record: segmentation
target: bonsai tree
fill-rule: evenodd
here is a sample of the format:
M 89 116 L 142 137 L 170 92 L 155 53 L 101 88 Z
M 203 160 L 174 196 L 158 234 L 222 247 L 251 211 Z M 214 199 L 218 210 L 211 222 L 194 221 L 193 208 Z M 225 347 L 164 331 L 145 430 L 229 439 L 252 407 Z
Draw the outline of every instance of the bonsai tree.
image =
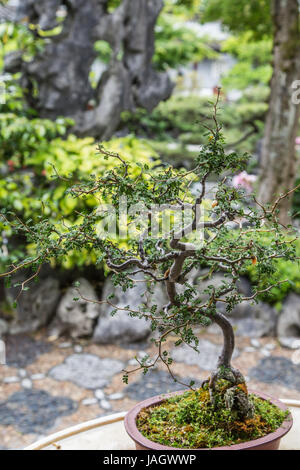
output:
M 226 380 L 229 385 L 226 389 L 225 403 L 228 408 L 236 411 L 240 417 L 252 417 L 253 410 L 242 373 L 233 367 L 231 362 L 234 349 L 234 330 L 227 316 L 241 302 L 256 301 L 260 295 L 270 293 L 273 287 L 288 280 L 276 282 L 276 261 L 280 258 L 291 260 L 296 258 L 291 228 L 282 226 L 278 220 L 278 204 L 290 191 L 277 198 L 272 205 L 264 207 L 253 197 L 230 185 L 230 175 L 244 168 L 249 156 L 224 152 L 224 142 L 218 118 L 219 92 L 211 116 L 202 122 L 207 134 L 207 144 L 202 147 L 191 171 L 158 165 L 152 167 L 141 164 L 138 173 L 119 154 L 110 152 L 99 144 L 99 158 L 116 159 L 116 166 L 100 177 L 91 176 L 87 181 L 74 181 L 70 178 L 69 197 L 80 198 L 96 197 L 99 201 L 99 209 L 81 214 L 81 223 L 74 226 L 67 226 L 63 222 L 54 224 L 41 214 L 39 223 L 34 225 L 29 221 L 18 220 L 12 213 L 1 213 L 6 225 L 17 231 L 22 231 L 34 246 L 34 253 L 9 268 L 1 277 L 10 277 L 20 270 L 31 268 L 30 275 L 20 284 L 20 294 L 28 288 L 28 284 L 37 276 L 43 263 L 49 263 L 62 258 L 73 251 L 89 250 L 96 254 L 98 263 L 104 263 L 113 273 L 113 283 L 124 290 L 129 289 L 137 282 L 145 282 L 145 296 L 150 297 L 155 285 L 164 284 L 168 297 L 168 303 L 162 307 L 142 300 L 139 309 L 133 310 L 130 306 L 122 307 L 130 316 L 148 319 L 156 335 L 152 340 L 157 347 L 157 354 L 153 358 L 146 356 L 140 361 L 136 369 L 124 371 L 124 382 L 128 381 L 129 374 L 140 368 L 145 373 L 160 362 L 165 365 L 173 378 L 181 383 L 174 375 L 172 369 L 172 359 L 164 344 L 169 336 L 173 334 L 177 336 L 176 346 L 184 343 L 197 350 L 198 342 L 195 330 L 200 325 L 207 325 L 213 322 L 220 326 L 224 343 L 216 368 L 205 383 L 214 404 L 216 384 L 220 380 Z M 249 269 L 255 269 L 257 281 L 250 296 L 243 295 L 237 288 L 238 279 Z M 219 271 L 225 275 L 222 285 L 217 287 L 213 284 L 203 289 L 200 282 L 205 278 L 210 278 Z M 189 282 L 189 274 L 192 270 L 206 267 L 206 273 L 199 281 L 199 289 Z M 206 199 L 207 182 L 212 178 L 218 179 L 213 202 Z M 98 301 L 113 306 L 113 315 L 119 308 L 111 297 Z M 123 212 L 116 221 L 114 214 L 127 203 L 126 220 Z M 169 214 L 169 227 L 164 222 L 163 214 Z M 190 190 L 194 182 L 197 189 L 196 194 Z M 55 171 L 54 178 L 65 178 Z M 159 223 L 165 226 L 163 231 L 158 231 Z M 80 297 L 80 286 L 76 286 Z M 185 384 L 192 388 L 193 383 Z M 103 230 L 108 225 L 110 230 Z

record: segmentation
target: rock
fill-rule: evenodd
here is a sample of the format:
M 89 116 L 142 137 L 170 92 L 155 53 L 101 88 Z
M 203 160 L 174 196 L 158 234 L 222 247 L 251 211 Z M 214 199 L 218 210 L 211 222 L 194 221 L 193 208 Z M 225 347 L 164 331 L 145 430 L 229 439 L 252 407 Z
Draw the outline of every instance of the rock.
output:
M 6 321 L 0 318 L 0 338 L 4 336 L 8 331 L 8 325 Z
M 10 384 L 19 382 L 19 377 L 15 376 L 8 376 L 3 379 L 3 383 Z
M 253 338 L 257 338 L 265 336 L 274 336 L 275 332 L 277 316 L 276 311 L 266 303 L 260 302 L 257 304 L 243 303 L 236 306 L 230 315 L 230 320 L 234 328 L 237 335 L 244 336 L 248 336 Z
M 103 391 L 104 390 L 98 389 L 94 391 L 95 398 L 98 400 L 101 400 L 105 398 L 105 395 Z
M 222 345 L 217 345 L 207 340 L 201 339 L 200 338 L 198 347 L 199 353 L 186 345 L 174 348 L 171 353 L 171 357 L 176 361 L 185 363 L 191 365 L 195 365 L 204 370 L 210 371 L 215 369 L 217 361 L 222 349 Z M 239 355 L 239 352 L 236 348 L 233 355 L 233 359 Z
M 108 400 L 102 399 L 100 402 L 100 407 L 105 410 L 109 410 L 111 409 L 111 405 Z
M 282 311 L 279 317 L 277 325 L 277 334 L 279 341 L 281 345 L 292 349 L 297 348 L 300 340 L 300 297 L 294 293 L 290 293 L 284 302 Z
M 28 378 L 24 378 L 21 382 L 22 387 L 26 389 L 31 389 L 32 387 L 32 381 Z
M 19 369 L 18 373 L 21 378 L 22 378 L 26 377 L 27 373 L 28 372 L 24 369 Z
M 83 351 L 83 347 L 80 345 L 75 345 L 74 348 L 74 352 L 77 353 L 81 353 Z
M 72 347 L 72 343 L 70 342 L 63 342 L 61 343 L 57 346 L 61 349 L 68 349 Z
M 41 373 L 37 373 L 32 375 L 31 376 L 31 380 L 35 381 L 36 380 L 40 380 L 45 379 L 46 375 L 45 377 L 45 374 Z
M 53 346 L 45 341 L 36 340 L 25 334 L 19 335 L 11 335 L 6 338 L 6 362 L 8 366 L 13 367 L 25 369 L 29 364 L 31 364 L 36 361 L 39 356 L 48 352 L 52 350 Z
M 261 344 L 259 340 L 255 338 L 252 338 L 250 341 L 251 344 L 254 348 L 259 349 L 261 346 Z
M 151 331 L 150 323 L 143 318 L 131 317 L 126 311 L 118 310 L 114 316 L 111 316 L 111 312 L 115 309 L 110 305 L 102 304 L 98 323 L 94 332 L 93 338 L 95 342 L 100 344 L 117 343 L 121 344 L 141 341 L 148 337 Z M 114 297 L 110 301 L 115 305 L 122 307 L 129 305 L 131 309 L 138 310 L 139 306 L 146 301 L 142 294 L 145 292 L 146 283 L 140 282 L 136 283 L 133 288 L 123 292 L 120 287 L 114 287 L 110 278 L 108 278 L 105 283 L 102 299 L 106 299 L 110 294 L 114 293 Z M 157 305 L 159 309 L 168 302 L 162 286 L 156 286 L 151 297 L 151 305 Z M 136 276 L 135 276 L 136 279 L 142 279 Z
M 111 400 L 119 400 L 124 398 L 124 394 L 120 392 L 115 392 L 117 393 L 114 393 L 108 396 L 110 397 L 107 397 Z
M 67 357 L 65 361 L 61 364 L 56 366 L 50 370 L 49 375 L 52 378 L 59 381 L 70 381 L 81 387 L 88 389 L 96 389 L 101 388 L 107 385 L 115 374 L 117 374 L 123 370 L 123 363 L 118 360 L 106 358 L 102 359 L 95 355 L 89 354 L 74 354 Z
M 89 406 L 94 405 L 98 403 L 98 400 L 95 398 L 87 398 L 82 400 L 82 405 L 87 406 Z
M 255 367 L 250 370 L 248 374 L 250 378 L 266 383 L 275 383 L 295 390 L 300 391 L 300 364 L 295 364 L 290 360 L 284 357 L 276 356 L 271 357 L 266 357 L 262 359 Z
M 49 323 L 54 314 L 60 295 L 59 284 L 58 280 L 52 277 L 48 277 L 40 280 L 37 284 L 31 285 L 30 290 L 23 292 L 18 301 L 17 307 L 14 311 L 15 315 L 14 319 L 9 326 L 9 334 L 15 334 L 33 332 Z M 6 299 L 12 304 L 21 287 L 13 287 L 5 290 Z M 17 278 L 13 280 L 12 285 L 21 281 Z
M 62 298 L 57 309 L 57 317 L 54 325 L 60 329 L 60 333 L 67 333 L 73 338 L 86 337 L 92 335 L 96 319 L 98 318 L 100 312 L 100 308 L 99 304 L 93 303 L 82 299 L 76 289 L 70 286 Z M 79 289 L 81 296 L 93 301 L 98 300 L 94 289 L 90 283 L 82 278 L 77 281 L 80 283 Z M 79 298 L 79 301 L 74 301 L 73 298 Z
M 57 419 L 75 412 L 77 408 L 77 403 L 67 397 L 53 396 L 47 392 L 42 390 L 28 389 L 22 389 L 9 396 L 7 400 L 0 402 L 0 418 L 1 426 L 11 426 L 23 434 L 36 434 L 40 435 L 44 433 L 49 434 L 49 429 L 51 429 Z
M 290 337 L 279 337 L 278 339 L 280 343 L 280 345 L 289 349 L 295 349 L 295 350 L 300 348 L 300 338 Z

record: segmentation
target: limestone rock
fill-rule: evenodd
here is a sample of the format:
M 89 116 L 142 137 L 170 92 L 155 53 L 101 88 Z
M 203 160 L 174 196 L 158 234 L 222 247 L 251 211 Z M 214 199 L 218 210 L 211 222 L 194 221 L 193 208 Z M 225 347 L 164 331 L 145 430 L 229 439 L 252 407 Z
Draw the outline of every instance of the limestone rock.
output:
M 148 337 L 151 331 L 150 323 L 143 318 L 131 317 L 126 311 L 118 310 L 116 314 L 111 317 L 111 312 L 114 310 L 112 306 L 103 304 L 101 310 L 97 326 L 94 332 L 94 341 L 101 344 L 116 343 L 120 344 L 141 341 Z M 114 287 L 110 278 L 106 280 L 103 292 L 102 299 L 106 299 L 113 292 L 115 297 L 110 301 L 115 305 L 121 307 L 130 306 L 133 310 L 137 310 L 139 306 L 148 300 L 143 295 L 146 288 L 146 283 L 140 282 L 136 283 L 133 288 L 123 292 L 120 287 Z M 168 302 L 163 287 L 158 285 L 151 296 L 151 305 L 157 304 L 160 308 Z
M 99 304 L 90 302 L 81 298 L 80 297 L 78 291 L 76 291 L 74 287 L 69 287 L 60 302 L 57 309 L 57 317 L 52 328 L 54 331 L 57 327 L 57 333 L 68 333 L 72 338 L 85 337 L 92 335 L 95 322 L 98 317 L 100 312 L 100 308 Z M 98 300 L 93 287 L 86 279 L 82 278 L 77 281 L 80 283 L 79 290 L 82 297 L 93 301 Z M 75 298 L 80 298 L 77 301 L 73 300 Z
M 120 373 L 123 368 L 123 363 L 119 360 L 107 358 L 102 359 L 95 355 L 89 354 L 72 354 L 61 364 L 56 366 L 50 370 L 49 375 L 52 378 L 59 381 L 70 381 L 83 388 L 95 390 L 106 386 L 110 381 L 114 375 Z
M 9 333 L 14 334 L 33 332 L 42 327 L 48 324 L 54 314 L 60 296 L 59 283 L 57 279 L 49 276 L 47 278 L 39 280 L 37 284 L 32 284 L 29 290 L 22 293 L 18 301 L 14 319 L 9 326 Z M 18 287 L 13 287 L 6 290 L 6 298 L 11 303 L 13 302 L 20 288 Z M 13 284 L 17 283 L 19 279 L 14 279 Z
M 8 330 L 8 325 L 6 321 L 0 318 L 0 338 L 6 334 Z
M 233 326 L 236 330 L 236 334 L 242 336 L 257 337 L 255 338 L 266 336 L 274 336 L 275 334 L 277 315 L 276 311 L 269 305 L 260 301 L 258 304 L 243 303 L 235 307 L 230 316 L 230 320 Z
M 300 297 L 294 293 L 290 293 L 283 305 L 283 309 L 279 317 L 277 327 L 277 334 L 280 342 L 283 346 L 295 349 L 300 342 Z

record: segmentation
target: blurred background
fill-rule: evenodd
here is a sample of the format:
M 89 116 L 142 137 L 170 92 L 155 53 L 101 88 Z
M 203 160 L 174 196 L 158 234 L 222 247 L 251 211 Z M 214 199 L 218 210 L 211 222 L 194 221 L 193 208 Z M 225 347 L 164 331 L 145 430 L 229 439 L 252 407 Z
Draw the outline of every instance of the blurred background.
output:
M 107 148 L 119 152 L 130 161 L 161 164 L 190 169 L 205 139 L 201 125 L 221 85 L 221 119 L 226 140 L 226 150 L 251 153 L 247 170 L 233 176 L 233 184 L 244 188 L 250 196 L 255 190 L 260 203 L 272 203 L 275 197 L 299 184 L 300 131 L 299 127 L 300 71 L 299 6 L 297 0 L 283 2 L 228 0 L 1 0 L 0 10 L 0 208 L 14 211 L 20 219 L 38 222 L 41 213 L 54 221 L 62 219 L 67 226 L 78 223 L 80 210 L 91 211 L 98 205 L 95 199 L 76 200 L 66 194 L 70 173 L 75 180 L 93 174 L 100 176 L 112 164 L 96 155 L 97 142 L 104 142 Z M 14 303 L 20 276 L 15 276 L 10 283 L 0 282 L 0 336 L 5 342 L 6 362 L 0 366 L 0 449 L 21 448 L 42 436 L 85 420 L 127 409 L 135 402 L 160 392 L 178 388 L 160 366 L 144 378 L 137 374 L 127 387 L 122 382 L 122 369 L 152 350 L 149 325 L 122 312 L 111 318 L 109 308 L 82 301 L 74 302 L 73 282 L 80 281 L 82 295 L 91 299 L 105 298 L 114 291 L 118 305 L 130 305 L 133 309 L 140 299 L 141 287 L 135 287 L 126 293 L 115 288 L 96 254 L 91 252 L 70 253 L 60 264 L 44 267 L 38 281 Z M 278 397 L 300 399 L 300 273 L 298 263 L 280 260 L 278 281 L 289 278 L 291 282 L 274 289 L 254 306 L 238 306 L 231 315 L 238 341 L 234 364 L 246 374 L 250 385 Z M 214 327 L 199 331 L 201 355 L 176 347 L 174 371 L 182 378 L 204 379 L 213 367 L 222 341 Z M 0 221 L 0 272 L 34 252 L 34 247 Z M 298 231 L 300 218 L 300 191 L 296 190 L 280 206 L 280 220 L 284 227 L 292 224 Z M 256 271 L 249 269 L 240 283 L 241 291 L 250 295 Z M 158 306 L 165 303 L 165 293 L 158 289 L 154 296 Z M 210 182 L 210 194 L 213 199 L 215 183 Z M 53 179 L 54 169 L 62 178 Z M 172 351 L 176 337 L 168 344 Z

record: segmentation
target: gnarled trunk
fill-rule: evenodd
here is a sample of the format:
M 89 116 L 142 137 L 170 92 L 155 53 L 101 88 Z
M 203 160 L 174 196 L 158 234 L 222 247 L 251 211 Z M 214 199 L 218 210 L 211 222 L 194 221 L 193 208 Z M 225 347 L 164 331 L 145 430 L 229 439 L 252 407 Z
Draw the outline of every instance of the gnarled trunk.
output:
M 271 90 L 269 108 L 267 116 L 262 153 L 260 186 L 258 199 L 263 204 L 274 202 L 275 198 L 293 188 L 295 180 L 296 170 L 295 140 L 299 124 L 299 112 L 300 106 L 292 98 L 295 90 L 292 86 L 293 82 L 300 79 L 300 44 L 299 21 L 299 6 L 297 0 L 273 0 L 272 11 L 274 30 L 273 63 L 274 68 L 271 83 Z M 279 205 L 280 212 L 279 219 L 285 225 L 291 221 L 288 212 L 291 206 L 291 197 L 287 197 Z

